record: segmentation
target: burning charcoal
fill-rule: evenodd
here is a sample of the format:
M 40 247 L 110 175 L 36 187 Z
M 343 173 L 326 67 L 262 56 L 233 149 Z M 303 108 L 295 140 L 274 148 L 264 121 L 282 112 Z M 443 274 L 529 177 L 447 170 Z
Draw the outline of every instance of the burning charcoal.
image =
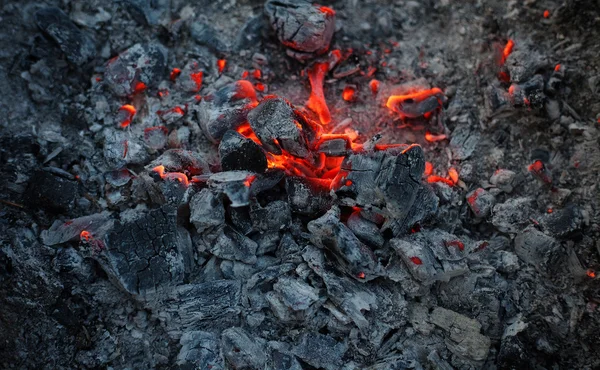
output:
M 149 155 L 140 138 L 132 137 L 127 132 L 108 129 L 103 130 L 104 136 L 104 142 L 103 155 L 107 162 L 114 168 L 118 168 L 122 167 L 126 164 L 140 164 L 145 163 L 149 160 Z
M 443 329 L 447 334 L 446 344 L 449 350 L 457 356 L 475 361 L 482 361 L 487 358 L 491 342 L 489 338 L 479 333 L 482 327 L 478 321 L 444 308 L 436 307 L 430 315 L 430 321 L 437 326 Z
M 140 24 L 145 25 L 155 25 L 159 24 L 159 20 L 167 13 L 169 9 L 168 0 L 124 0 L 125 7 L 131 14 L 134 20 Z
M 191 241 L 186 231 L 176 226 L 176 208 L 169 206 L 163 206 L 162 208 L 154 209 L 144 213 L 139 213 L 136 218 L 116 223 L 114 228 L 104 239 L 104 246 L 100 246 L 100 251 L 93 252 L 92 257 L 98 261 L 107 274 L 127 292 L 144 297 L 149 294 L 160 292 L 183 282 L 185 272 L 189 268 L 191 256 Z
M 44 244 L 50 246 L 64 243 L 70 241 L 79 240 L 82 231 L 86 231 L 93 236 L 99 238 L 103 237 L 108 230 L 112 229 L 114 222 L 110 217 L 110 212 L 101 212 L 103 213 L 94 214 L 89 216 L 85 216 L 73 219 L 66 222 L 62 221 L 56 220 L 48 230 L 43 230 L 41 233 L 41 239 Z
M 177 77 L 176 84 L 177 87 L 185 92 L 196 93 L 200 91 L 202 87 L 203 78 L 205 71 L 203 67 L 198 60 L 190 60 L 181 71 L 181 74 Z
M 273 285 L 273 289 L 280 294 L 285 305 L 294 311 L 300 311 L 308 309 L 313 304 L 319 300 L 318 290 L 301 280 L 284 277 L 280 277 L 277 282 Z
M 34 208 L 43 208 L 51 212 L 58 212 L 56 213 L 71 211 L 74 207 L 78 192 L 78 183 L 50 173 L 50 172 L 42 170 L 37 170 L 31 177 L 26 192 L 26 199 L 28 204 Z
M 38 27 L 56 43 L 69 61 L 74 64 L 80 65 L 95 57 L 96 53 L 95 43 L 91 36 L 77 27 L 61 9 L 55 7 L 41 8 L 36 12 L 34 17 Z
M 530 48 L 517 48 L 510 53 L 506 60 L 505 66 L 507 67 L 512 82 L 521 83 L 531 78 L 535 72 L 542 69 L 547 66 L 547 62 L 543 61 L 541 56 Z
M 385 241 L 379 229 L 376 224 L 361 217 L 360 212 L 355 212 L 347 219 L 347 225 L 350 230 L 362 241 L 371 246 L 379 248 L 383 247 Z
M 224 135 L 219 146 L 219 155 L 221 159 L 221 166 L 224 171 L 243 170 L 259 173 L 265 172 L 267 168 L 267 161 L 266 156 L 261 147 L 252 140 L 245 137 L 233 130 L 229 130 Z
M 493 209 L 492 223 L 499 231 L 507 233 L 515 233 L 521 230 L 523 226 L 529 223 L 529 217 L 533 214 L 533 210 L 531 207 L 531 199 L 527 198 L 512 198 L 504 203 L 495 205 Z
M 317 333 L 302 334 L 299 344 L 292 349 L 293 353 L 308 364 L 317 368 L 332 370 L 341 368 L 342 363 L 342 359 L 348 348 L 346 342 L 338 342 L 330 336 Z
M 229 47 L 224 43 L 216 30 L 211 26 L 205 23 L 196 21 L 191 25 L 190 29 L 190 33 L 194 40 L 199 44 L 208 48 L 212 51 L 216 53 L 225 53 L 229 51 Z
M 515 252 L 523 261 L 534 266 L 545 266 L 552 252 L 553 252 L 560 246 L 554 238 L 543 233 L 532 226 L 529 226 L 521 232 L 515 237 Z
M 198 232 L 201 233 L 208 228 L 222 226 L 225 222 L 225 210 L 220 196 L 214 192 L 206 188 L 204 188 L 198 193 L 194 195 L 190 201 L 190 222 L 194 224 Z
M 254 229 L 265 232 L 270 231 L 277 231 L 285 229 L 291 225 L 292 219 L 290 208 L 287 202 L 281 201 L 275 201 L 266 205 L 264 208 L 257 204 L 251 206 L 250 215 L 253 223 Z
M 213 188 L 217 189 L 225 193 L 231 202 L 231 207 L 239 207 L 249 205 L 252 184 L 256 177 L 257 176 L 247 171 L 228 171 L 211 175 L 207 183 Z
M 219 338 L 213 333 L 201 331 L 184 332 L 180 339 L 181 349 L 177 356 L 177 365 L 182 368 L 209 369 L 213 369 L 222 368 L 223 362 L 219 354 Z
M 240 261 L 249 264 L 254 264 L 257 260 L 256 253 L 258 246 L 256 242 L 245 236 L 239 233 L 230 227 L 226 226 L 211 246 L 210 252 L 216 256 L 223 259 L 234 260 Z
M 209 325 L 218 329 L 224 329 L 231 326 L 238 325 L 240 320 L 242 287 L 240 281 L 234 280 L 213 280 L 208 282 L 182 285 L 174 288 L 161 306 L 171 319 L 172 330 L 191 330 L 205 328 Z
M 421 242 L 412 242 L 399 239 L 391 239 L 389 243 L 392 248 L 397 252 L 413 277 L 422 283 L 429 284 L 434 281 L 436 273 L 436 267 L 437 263 L 434 256 L 429 249 Z
M 155 169 L 158 166 L 163 166 L 166 173 L 185 173 L 191 175 L 191 176 L 210 173 L 209 165 L 203 156 L 196 152 L 178 149 L 170 149 L 165 152 L 159 157 L 146 166 L 146 169 L 151 170 Z
M 361 242 L 357 238 L 348 227 L 339 221 L 339 209 L 333 208 L 324 215 L 319 218 L 308 223 L 308 230 L 312 233 L 311 238 L 316 245 L 329 250 L 337 257 L 341 259 L 342 265 L 348 265 L 348 272 L 354 277 L 363 281 L 373 278 L 372 273 L 376 271 L 377 264 L 375 257 L 370 249 Z
M 297 157 L 306 158 L 309 154 L 308 147 L 302 131 L 301 126 L 296 119 L 294 111 L 286 101 L 280 98 L 272 98 L 264 100 L 253 110 L 248 115 L 248 120 L 252 129 L 263 145 L 270 152 L 276 154 L 282 154 L 281 148 Z
M 504 169 L 497 169 L 494 173 L 490 179 L 490 183 L 506 193 L 511 193 L 513 190 L 513 182 L 516 176 L 516 174 L 512 171 Z
M 580 229 L 583 222 L 583 215 L 581 209 L 574 205 L 570 205 L 561 209 L 554 209 L 552 213 L 545 213 L 539 220 L 540 224 L 545 231 L 557 237 L 563 237 L 570 233 Z
M 482 188 L 477 188 L 479 189 L 474 190 L 466 195 L 467 203 L 472 211 L 476 218 L 485 218 L 490 214 L 491 210 L 494 205 L 496 201 L 495 197 L 491 194 Z
M 113 92 L 120 97 L 126 97 L 156 85 L 164 73 L 167 61 L 167 50 L 164 46 L 154 43 L 149 44 L 136 44 L 123 52 L 117 57 L 110 60 L 107 64 L 105 72 L 105 81 Z
M 433 89 L 424 90 L 404 95 L 393 95 L 388 98 L 386 106 L 399 114 L 402 119 L 407 118 L 417 118 L 441 110 L 443 105 L 447 100 L 447 99 L 443 92 L 438 88 L 431 88 Z
M 320 153 L 324 153 L 330 156 L 345 156 L 351 149 L 351 148 L 347 139 L 338 138 L 340 139 L 334 139 L 322 141 L 318 146 L 317 151 Z
M 243 329 L 238 327 L 233 327 L 223 331 L 221 335 L 221 352 L 228 368 L 254 370 L 259 370 L 263 369 L 267 360 L 267 355 L 265 351 L 265 340 L 252 336 Z
M 273 29 L 275 30 L 277 37 L 282 44 L 291 49 L 291 55 L 302 61 L 305 53 L 312 53 L 321 54 L 328 50 L 335 28 L 335 12 L 331 9 L 314 5 L 309 2 L 288 0 L 270 0 L 265 3 L 264 8 Z
M 197 112 L 197 117 L 201 128 L 208 139 L 215 143 L 219 142 L 224 134 L 229 130 L 234 130 L 240 126 L 246 121 L 248 113 L 256 106 L 256 92 L 252 84 L 248 81 L 240 80 L 223 87 L 202 101 Z
M 288 195 L 288 201 L 293 212 L 304 215 L 316 215 L 325 211 L 331 207 L 333 201 L 331 196 L 329 187 L 307 178 L 301 177 L 294 177 L 290 176 L 286 178 L 286 191 Z
M 524 83 L 511 85 L 509 89 L 509 94 L 513 105 L 518 107 L 521 106 L 526 106 L 530 107 L 541 108 L 546 100 L 543 90 L 544 90 L 544 81 L 542 75 L 535 75 L 534 77 Z

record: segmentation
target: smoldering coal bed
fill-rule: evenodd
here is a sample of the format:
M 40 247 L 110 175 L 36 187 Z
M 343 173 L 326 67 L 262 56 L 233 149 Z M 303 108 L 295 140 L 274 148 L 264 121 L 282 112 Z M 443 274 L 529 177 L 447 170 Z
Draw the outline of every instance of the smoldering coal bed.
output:
M 0 97 L 0 106 L 8 108 L 0 146 L 3 191 L 0 248 L 0 330 L 3 334 L 2 368 L 348 369 L 526 369 L 598 368 L 599 286 L 595 270 L 600 260 L 600 203 L 596 187 L 600 163 L 599 134 L 596 121 L 598 85 L 596 31 L 577 32 L 599 20 L 598 11 L 576 0 L 495 4 L 403 1 L 325 1 L 323 5 L 297 0 L 187 2 L 183 1 L 84 1 L 7 2 L 0 10 L 1 84 L 15 94 Z

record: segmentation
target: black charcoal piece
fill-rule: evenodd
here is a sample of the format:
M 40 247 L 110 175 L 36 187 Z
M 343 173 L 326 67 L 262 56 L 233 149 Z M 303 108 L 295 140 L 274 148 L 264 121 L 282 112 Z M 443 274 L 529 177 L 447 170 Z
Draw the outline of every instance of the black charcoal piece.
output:
M 114 93 L 120 97 L 126 97 L 131 95 L 135 92 L 139 92 L 151 87 L 153 87 L 161 81 L 165 71 L 167 60 L 167 49 L 162 45 L 155 43 L 147 44 L 136 44 L 123 52 L 115 58 L 111 59 L 107 64 L 104 77 L 107 84 Z
M 240 80 L 227 85 L 203 99 L 197 110 L 197 118 L 206 137 L 214 143 L 218 143 L 227 130 L 234 130 L 246 122 L 248 113 L 253 109 L 256 104 L 256 92 L 253 85 L 248 81 L 244 80 Z
M 180 338 L 181 349 L 177 356 L 177 364 L 183 369 L 201 369 L 222 368 L 223 362 L 219 354 L 219 338 L 214 333 L 203 331 L 186 331 Z
M 223 259 L 240 261 L 249 264 L 254 264 L 257 260 L 256 254 L 258 246 L 256 242 L 240 233 L 228 226 L 225 227 L 210 247 L 211 253 L 218 257 Z
M 275 201 L 268 204 L 264 207 L 261 207 L 257 204 L 252 205 L 250 209 L 250 215 L 253 222 L 254 229 L 265 232 L 274 232 L 286 229 L 291 225 L 292 219 L 290 207 L 287 202 L 281 201 Z
M 26 199 L 28 204 L 34 208 L 42 208 L 52 212 L 67 212 L 74 208 L 78 192 L 78 183 L 50 173 L 43 170 L 37 170 L 31 177 L 26 192 Z
M 572 204 L 560 209 L 554 209 L 552 213 L 547 213 L 540 217 L 539 222 L 543 229 L 555 237 L 562 237 L 568 235 L 568 234 L 580 229 L 581 225 L 583 222 L 583 216 L 581 210 L 578 206 Z
M 479 188 L 472 191 L 466 195 L 466 201 L 476 218 L 485 218 L 490 214 L 491 210 L 494 205 L 496 201 L 495 197 L 490 193 L 482 188 Z
M 281 154 L 283 149 L 295 156 L 305 158 L 309 155 L 307 143 L 303 133 L 302 125 L 297 120 L 293 109 L 284 99 L 278 98 L 270 98 L 264 100 L 254 109 L 248 114 L 248 120 L 252 129 L 263 145 L 268 151 L 274 154 Z
M 502 204 L 497 204 L 493 207 L 492 218 L 492 223 L 499 231 L 507 233 L 514 233 L 518 232 L 530 222 L 530 218 L 533 213 L 531 198 L 512 198 Z
M 158 166 L 164 166 L 165 172 L 178 172 L 185 173 L 190 176 L 205 174 L 209 174 L 210 172 L 209 166 L 205 158 L 199 153 L 192 151 L 177 149 L 170 149 L 166 151 L 159 157 L 146 166 L 146 170 L 153 171 Z
M 319 146 L 317 150 L 320 153 L 324 153 L 330 156 L 344 156 L 350 152 L 351 148 L 349 144 L 348 140 L 337 138 L 338 139 L 327 140 L 322 142 Z
M 331 207 L 333 200 L 331 196 L 329 187 L 321 184 L 310 179 L 302 177 L 294 177 L 290 176 L 286 178 L 286 191 L 288 195 L 288 201 L 293 212 L 303 215 L 316 215 L 326 211 Z
M 319 218 L 308 223 L 307 227 L 311 234 L 311 239 L 314 244 L 331 252 L 343 262 L 341 267 L 345 268 L 344 264 L 349 265 L 347 269 L 352 276 L 363 281 L 374 277 L 371 274 L 375 272 L 377 265 L 373 252 L 357 238 L 347 226 L 340 222 L 339 217 L 339 209 L 333 208 L 324 215 Z
M 267 168 L 267 161 L 266 156 L 261 147 L 252 140 L 243 136 L 235 131 L 229 129 L 223 136 L 219 145 L 219 154 L 221 161 L 221 166 L 224 171 L 239 170 L 244 170 L 259 173 L 265 172 Z
M 273 289 L 280 294 L 283 303 L 293 311 L 299 311 L 308 309 L 312 304 L 318 301 L 319 297 L 318 290 L 305 282 L 301 280 L 287 277 L 280 277 L 277 282 L 273 285 Z
M 263 255 L 267 253 L 271 253 L 276 251 L 279 245 L 280 241 L 280 237 L 279 232 L 270 232 L 266 233 L 258 233 L 253 236 L 253 240 L 258 244 L 257 255 Z
M 376 224 L 372 222 L 361 217 L 360 212 L 355 212 L 347 219 L 347 225 L 350 230 L 362 241 L 370 246 L 378 248 L 382 247 L 385 242 L 384 238 Z
M 275 30 L 277 37 L 282 44 L 291 49 L 304 53 L 322 53 L 328 50 L 335 28 L 335 14 L 331 9 L 312 4 L 306 1 L 282 0 L 271 0 L 266 2 L 264 8 L 273 29 Z
M 209 328 L 222 329 L 239 324 L 241 308 L 241 282 L 237 280 L 213 280 L 208 282 L 182 285 L 172 289 L 161 307 L 173 320 L 169 324 L 176 330 L 205 330 Z
M 129 11 L 135 21 L 142 25 L 157 25 L 159 21 L 169 10 L 169 0 L 124 0 L 124 4 L 127 11 Z
M 225 221 L 225 209 L 220 194 L 205 188 L 193 196 L 189 203 L 190 211 L 190 222 L 193 223 L 199 233 L 200 233 L 209 228 L 223 225 Z
M 501 190 L 507 193 L 511 193 L 513 191 L 515 176 L 516 178 L 516 173 L 512 171 L 505 169 L 497 169 L 494 173 L 490 178 L 489 182 L 494 185 Z
M 229 46 L 222 41 L 223 37 L 210 25 L 202 22 L 197 21 L 192 24 L 190 28 L 190 33 L 193 38 L 198 44 L 206 47 L 212 51 L 216 53 L 225 53 L 229 51 Z
M 292 349 L 293 353 L 308 364 L 317 368 L 321 368 L 329 370 L 341 369 L 342 358 L 348 349 L 346 342 L 338 342 L 330 336 L 317 333 L 308 333 L 302 335 L 299 344 Z
M 50 246 L 60 244 L 69 241 L 79 240 L 81 232 L 85 230 L 94 237 L 99 238 L 104 236 L 108 230 L 113 229 L 114 221 L 111 217 L 110 212 L 106 211 L 101 213 L 81 217 L 65 221 L 56 220 L 49 229 L 41 231 L 41 239 L 44 244 Z
M 221 335 L 221 349 L 227 368 L 253 370 L 262 370 L 268 358 L 265 349 L 265 342 L 262 338 L 258 338 L 251 335 L 243 329 L 238 327 L 233 327 L 223 331 Z
M 126 221 L 117 222 L 114 228 L 104 239 L 104 246 L 91 255 L 97 260 L 112 280 L 127 292 L 136 295 L 144 296 L 154 293 L 162 292 L 183 282 L 185 273 L 191 262 L 191 241 L 187 232 L 183 229 L 178 227 L 176 221 L 176 208 L 170 205 L 138 214 Z
M 222 192 L 225 193 L 231 202 L 230 207 L 240 207 L 249 205 L 249 201 L 251 192 L 252 184 L 256 178 L 256 175 L 247 171 L 227 171 L 211 175 L 208 181 L 209 186 Z
M 228 207 L 227 212 L 230 220 L 235 229 L 239 232 L 245 235 L 249 235 L 253 231 L 252 221 L 250 217 L 249 210 L 249 206 L 242 206 L 240 207 Z
M 257 16 L 250 18 L 239 31 L 236 41 L 235 46 L 235 50 L 250 49 L 257 48 L 260 46 L 262 38 L 262 34 L 264 30 L 268 30 L 270 26 L 262 14 Z
M 61 9 L 54 7 L 49 7 L 38 10 L 35 14 L 35 20 L 39 28 L 57 44 L 70 62 L 77 65 L 81 65 L 96 56 L 95 42 L 89 34 L 79 29 Z
M 456 127 L 451 136 L 450 146 L 452 151 L 453 158 L 460 160 L 465 160 L 471 157 L 478 145 L 481 140 L 480 135 L 477 131 L 472 130 L 468 125 L 460 125 Z
M 525 82 L 517 85 L 513 84 L 511 87 L 512 93 L 511 99 L 514 106 L 523 106 L 541 108 L 546 100 L 546 97 L 544 93 L 544 80 L 542 75 L 537 74 Z
M 517 47 L 507 58 L 505 64 L 508 70 L 512 82 L 521 83 L 531 78 L 533 74 L 547 66 L 548 62 L 543 60 L 541 56 L 531 47 L 523 46 L 525 47 Z
M 432 190 L 430 186 L 421 184 L 417 193 L 415 200 L 406 217 L 403 219 L 388 218 L 381 228 L 384 231 L 388 229 L 392 231 L 392 236 L 397 237 L 408 232 L 417 225 L 427 220 L 435 215 L 438 209 L 439 203 L 439 199 Z

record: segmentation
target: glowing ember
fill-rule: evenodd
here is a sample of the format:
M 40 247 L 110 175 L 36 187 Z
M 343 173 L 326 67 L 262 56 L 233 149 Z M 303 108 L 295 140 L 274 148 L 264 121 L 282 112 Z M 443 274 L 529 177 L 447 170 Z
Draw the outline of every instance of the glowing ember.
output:
M 350 102 L 355 100 L 355 96 L 356 88 L 353 86 L 348 85 L 344 87 L 342 94 L 342 98 L 346 101 Z
M 365 279 L 366 275 L 364 272 L 360 272 L 357 274 L 357 278 L 361 279 Z
M 261 79 L 262 77 L 262 71 L 259 69 L 255 69 L 252 73 L 253 77 L 256 79 Z
M 196 86 L 196 92 L 200 91 L 203 79 L 203 72 L 201 71 L 193 73 L 192 74 L 191 72 L 190 77 L 194 82 Z
M 249 74 L 250 73 L 246 70 L 244 70 L 241 75 L 241 78 L 244 79 L 248 78 Z
M 170 80 L 174 82 L 181 73 L 181 69 L 177 68 L 173 68 L 173 69 L 170 74 Z
M 264 92 L 266 88 L 266 86 L 262 83 L 258 82 L 260 83 L 256 83 L 254 86 L 255 89 L 260 92 Z
M 159 165 L 152 170 L 157 173 L 163 180 L 174 180 L 179 182 L 187 186 L 189 185 L 189 181 L 187 176 L 183 173 L 177 172 L 165 172 L 165 168 L 163 165 Z
M 225 59 L 220 59 L 218 60 L 217 61 L 217 65 L 219 74 L 222 74 L 226 66 L 226 62 L 227 63 Z
M 430 142 L 435 142 L 442 141 L 448 138 L 447 137 L 445 134 L 443 134 L 436 135 L 429 133 L 431 132 L 426 132 L 425 137 L 426 140 Z
M 329 16 L 333 16 L 335 15 L 335 11 L 334 10 L 330 8 L 325 6 L 322 6 L 318 9 L 322 12 L 328 15 Z
M 446 247 L 451 247 L 449 246 L 456 247 L 461 251 L 464 251 L 464 243 L 463 243 L 459 240 L 453 240 L 451 241 L 446 241 L 445 243 Z
M 596 277 L 596 273 L 593 269 L 589 269 L 586 271 L 586 275 L 590 278 L 592 278 L 592 279 Z
M 543 17 L 546 18 L 546 19 L 550 17 L 550 12 L 549 10 L 545 10 L 543 14 Z
M 439 182 L 444 183 L 450 186 L 454 186 L 456 184 L 450 179 L 435 175 L 430 175 L 432 176 L 428 176 L 426 180 L 427 180 L 428 183 L 434 183 Z
M 80 240 L 83 241 L 88 242 L 93 239 L 91 233 L 85 230 L 82 230 L 80 234 Z
M 135 85 L 134 90 L 134 94 L 140 93 L 146 90 L 147 86 L 143 82 L 139 82 Z
M 424 175 L 428 176 L 432 174 L 433 172 L 433 165 L 432 163 L 427 161 L 426 163 L 425 161 L 425 168 Z
M 413 256 L 414 257 L 410 257 L 410 260 L 416 265 L 422 265 L 423 262 L 422 261 L 419 257 Z
M 455 168 L 451 167 L 448 171 L 448 174 L 453 184 L 457 184 L 459 180 L 459 176 L 457 171 Z
M 431 89 L 418 91 L 404 95 L 393 95 L 388 98 L 386 105 L 387 107 L 400 115 L 403 119 L 406 117 L 411 118 L 415 118 L 423 116 L 427 113 L 441 109 L 445 96 L 440 88 L 433 88 Z
M 552 180 L 549 172 L 544 164 L 541 160 L 536 160 L 535 162 L 528 166 L 528 170 L 535 176 L 543 182 L 547 184 L 551 184 Z
M 121 120 L 120 125 L 121 128 L 125 128 L 129 126 L 131 123 L 136 113 L 136 108 L 132 105 L 128 104 L 124 105 L 119 108 L 119 112 L 122 112 L 122 114 L 125 117 Z
M 510 54 L 511 54 L 514 47 L 514 41 L 511 39 L 509 39 L 503 50 L 502 54 L 501 65 L 503 65 Z
M 380 87 L 380 83 L 378 80 L 374 79 L 369 82 L 369 86 L 373 94 L 377 94 L 377 91 L 378 93 Z
M 559 72 L 561 68 L 561 64 L 557 64 L 554 69 L 554 71 Z
M 309 80 L 311 87 L 311 93 L 306 106 L 313 111 L 318 114 L 321 124 L 326 125 L 331 122 L 331 117 L 329 109 L 326 103 L 323 91 L 323 84 L 325 76 L 329 69 L 328 63 L 315 63 L 313 67 L 308 72 Z
M 251 175 L 247 177 L 244 182 L 245 187 L 250 188 L 253 182 L 256 178 L 256 176 L 255 175 Z

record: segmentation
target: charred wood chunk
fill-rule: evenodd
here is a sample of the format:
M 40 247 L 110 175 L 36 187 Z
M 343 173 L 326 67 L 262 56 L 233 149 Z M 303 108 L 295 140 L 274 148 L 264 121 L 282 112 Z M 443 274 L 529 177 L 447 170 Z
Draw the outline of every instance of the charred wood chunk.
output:
M 190 201 L 190 222 L 192 222 L 200 233 L 209 228 L 223 225 L 225 221 L 225 209 L 220 195 L 206 188 L 204 188 L 198 193 L 194 195 Z
M 262 173 L 266 171 L 267 167 L 267 161 L 266 156 L 261 147 L 252 140 L 245 137 L 233 130 L 229 130 L 224 135 L 219 146 L 219 154 L 221 161 L 221 166 L 224 171 L 239 170 L 245 170 L 257 173 Z
M 189 368 L 206 369 L 222 367 L 222 360 L 219 354 L 219 340 L 215 333 L 201 331 L 185 331 L 180 339 L 181 349 L 177 356 L 177 360 L 176 364 L 182 368 Z
M 157 25 L 161 19 L 169 10 L 169 0 L 125 0 L 124 2 L 127 10 L 135 21 L 142 25 Z
M 398 254 L 414 279 L 425 284 L 431 284 L 435 279 L 436 273 L 436 267 L 441 268 L 430 249 L 423 242 L 415 242 L 402 239 L 390 239 L 390 245 Z
M 524 106 L 537 108 L 541 108 L 546 101 L 546 97 L 544 93 L 544 80 L 542 75 L 536 74 L 530 79 L 520 84 L 513 84 L 509 89 L 510 99 L 514 107 L 522 107 Z
M 38 10 L 35 14 L 35 20 L 39 28 L 57 44 L 69 62 L 80 65 L 95 57 L 96 53 L 96 49 L 95 42 L 89 34 L 79 29 L 61 9 L 54 7 L 49 7 Z
M 330 188 L 308 178 L 300 177 L 294 177 L 290 176 L 286 178 L 286 190 L 288 197 L 288 202 L 293 212 L 303 215 L 316 215 L 326 211 L 332 206 L 333 200 L 330 194 Z
M 482 188 L 479 188 L 472 191 L 466 195 L 467 203 L 472 211 L 476 218 L 485 218 L 490 214 L 491 210 L 494 205 L 496 201 L 494 195 L 488 192 Z
M 182 283 L 186 270 L 191 262 L 191 242 L 186 231 L 176 226 L 176 207 L 165 206 L 139 215 L 137 219 L 117 223 L 114 228 L 105 238 L 104 248 L 93 256 L 101 265 L 108 275 L 126 291 L 132 294 L 142 296 L 163 291 L 171 287 Z
M 544 268 L 548 266 L 548 261 L 552 253 L 554 253 L 559 247 L 558 241 L 554 238 L 538 230 L 534 226 L 529 226 L 519 233 L 517 235 L 514 240 L 515 252 L 519 258 L 525 262 L 534 266 Z
M 241 207 L 228 207 L 227 212 L 230 220 L 235 229 L 242 234 L 247 235 L 254 231 L 252 221 L 250 217 L 249 210 L 250 206 L 245 206 Z
M 396 237 L 409 232 L 412 228 L 433 216 L 438 211 L 439 199 L 432 190 L 431 187 L 421 184 L 418 190 L 414 202 L 407 215 L 404 219 L 397 219 L 393 218 L 387 219 L 385 223 L 382 227 L 382 230 L 391 230 L 393 236 Z
M 261 338 L 252 337 L 244 329 L 237 327 L 233 327 L 223 331 L 221 335 L 221 350 L 227 366 L 227 368 L 239 369 L 256 370 L 263 369 L 268 358 L 265 349 L 265 341 Z
M 305 158 L 310 154 L 306 140 L 303 134 L 301 124 L 297 121 L 296 116 L 291 106 L 284 99 L 278 98 L 264 99 L 257 107 L 248 114 L 248 120 L 252 129 L 263 145 L 270 152 L 276 154 L 281 154 L 283 149 L 295 156 Z
M 218 143 L 227 130 L 234 130 L 244 123 L 247 119 L 248 114 L 256 105 L 256 92 L 252 84 L 248 81 L 240 80 L 225 86 L 214 93 L 206 97 L 199 106 L 197 112 L 197 118 L 206 137 L 214 143 Z
M 513 50 L 507 58 L 505 64 L 506 68 L 507 68 L 512 82 L 521 83 L 531 78 L 534 73 L 548 66 L 548 62 L 544 60 L 540 54 L 536 52 L 530 47 Z
M 318 290 L 300 279 L 295 279 L 283 276 L 279 278 L 277 282 L 272 286 L 275 292 L 279 293 L 285 305 L 294 311 L 299 311 L 308 309 L 313 304 L 319 300 Z
M 567 235 L 580 229 L 580 228 L 583 223 L 583 216 L 581 208 L 575 205 L 571 204 L 562 209 L 556 209 L 551 213 L 547 213 L 542 216 L 539 221 L 544 230 L 556 237 L 562 237 Z
M 233 325 L 239 325 L 241 306 L 241 282 L 236 280 L 214 280 L 208 282 L 182 285 L 174 289 L 165 300 L 164 309 L 173 318 L 172 329 L 185 330 L 206 328 L 208 322 L 213 327 L 224 329 Z
M 492 223 L 499 231 L 507 233 L 517 233 L 526 225 L 530 222 L 530 218 L 533 213 L 532 204 L 532 200 L 528 198 L 513 198 L 501 204 L 497 204 L 493 207 L 492 218 Z
M 201 22 L 194 22 L 190 28 L 190 33 L 193 39 L 199 44 L 206 47 L 215 53 L 225 53 L 229 51 L 229 46 L 222 41 L 222 38 L 214 28 L 208 24 Z
M 166 151 L 159 157 L 146 166 L 146 169 L 151 171 L 158 166 L 164 166 L 165 172 L 180 172 L 191 176 L 211 173 L 210 172 L 209 165 L 204 157 L 199 153 L 192 151 L 177 149 L 171 149 Z
M 117 96 L 124 97 L 132 95 L 133 93 L 142 91 L 147 88 L 155 86 L 160 80 L 165 71 L 167 60 L 167 49 L 162 45 L 155 43 L 148 44 L 136 44 L 123 52 L 117 57 L 110 60 L 107 64 L 105 72 L 105 81 L 110 88 Z
M 327 140 L 323 141 L 318 147 L 318 153 L 324 153 L 329 156 L 343 156 L 347 154 L 351 149 L 347 140 L 339 138 L 333 138 L 335 139 Z
M 203 78 L 205 74 L 206 70 L 205 65 L 202 65 L 200 61 L 196 60 L 190 60 L 184 67 L 181 71 L 181 74 L 177 77 L 176 84 L 177 87 L 185 92 L 196 93 L 200 91 L 202 87 Z
M 282 44 L 294 51 L 305 53 L 312 53 L 319 54 L 328 50 L 335 28 L 335 13 L 329 8 L 317 6 L 305 1 L 281 0 L 271 0 L 266 2 L 264 8 L 272 27 L 275 31 L 277 37 Z
M 34 173 L 29 182 L 25 195 L 27 203 L 32 207 L 37 208 L 42 208 L 52 212 L 58 212 L 56 213 L 71 211 L 74 207 L 78 192 L 78 183 L 43 170 L 39 170 Z
M 209 186 L 225 193 L 231 202 L 231 207 L 240 207 L 249 205 L 252 185 L 257 176 L 252 173 L 247 171 L 225 171 L 227 172 L 222 172 L 212 175 L 208 180 Z
M 383 246 L 385 242 L 385 240 L 378 227 L 376 224 L 360 216 L 360 212 L 355 212 L 347 219 L 347 225 L 352 232 L 362 241 L 371 246 L 379 248 Z
M 254 264 L 257 260 L 256 254 L 258 246 L 253 240 L 239 233 L 227 225 L 219 234 L 214 243 L 210 251 L 216 256 L 223 259 L 239 261 L 249 264 Z
M 340 267 L 356 278 L 363 280 L 373 278 L 370 274 L 374 272 L 377 266 L 377 262 L 372 251 L 359 240 L 346 225 L 339 221 L 339 209 L 332 209 L 319 218 L 308 223 L 307 227 L 311 234 L 311 239 L 313 243 L 322 248 L 329 250 L 334 256 L 338 257 L 341 263 Z
M 293 353 L 308 364 L 317 368 L 321 368 L 329 370 L 338 369 L 342 367 L 342 359 L 348 348 L 346 342 L 338 342 L 330 336 L 316 333 L 303 334 L 299 344 L 292 349 Z
M 251 205 L 250 214 L 255 229 L 261 231 L 265 232 L 269 231 L 273 232 L 285 229 L 291 225 L 292 219 L 290 207 L 287 202 L 281 201 L 275 201 L 266 205 L 264 208 L 257 204 L 252 206 Z

